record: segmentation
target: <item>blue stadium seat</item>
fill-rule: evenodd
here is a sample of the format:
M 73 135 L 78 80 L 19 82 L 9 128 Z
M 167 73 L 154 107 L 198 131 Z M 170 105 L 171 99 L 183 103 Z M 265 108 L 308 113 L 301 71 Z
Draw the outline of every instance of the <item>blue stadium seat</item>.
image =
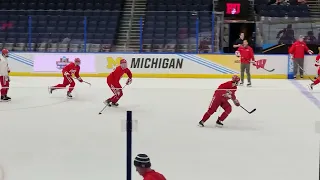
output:
M 122 10 L 123 0 L 78 0 L 76 3 L 63 0 L 30 0 L 26 1 L 18 0 L 4 0 L 0 2 L 0 9 L 9 10 L 21 10 L 19 11 L 0 11 L 0 22 L 9 22 L 13 24 L 13 26 L 4 30 L 0 33 L 0 38 L 7 38 L 10 42 L 23 41 L 23 44 L 27 42 L 29 37 L 28 32 L 31 28 L 32 36 L 32 43 L 36 43 L 46 41 L 50 39 L 59 42 L 65 37 L 83 40 L 83 34 L 85 30 L 84 17 L 85 15 L 87 18 L 87 35 L 88 41 L 95 43 L 113 44 L 118 27 L 120 15 L 120 11 Z M 29 22 L 28 16 L 31 16 L 31 25 Z M 66 10 L 79 10 L 77 11 L 64 11 Z M 29 10 L 27 11 L 20 11 L 22 10 Z

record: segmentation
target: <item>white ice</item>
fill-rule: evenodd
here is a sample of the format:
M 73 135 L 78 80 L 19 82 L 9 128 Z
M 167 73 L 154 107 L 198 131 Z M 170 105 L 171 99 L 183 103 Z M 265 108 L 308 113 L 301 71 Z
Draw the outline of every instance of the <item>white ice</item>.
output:
M 233 111 L 225 122 L 225 127 L 220 129 L 214 126 L 217 116 L 222 113 L 221 108 L 206 124 L 206 128 L 198 128 L 197 124 L 207 109 L 214 90 L 223 80 L 187 79 L 134 79 L 133 84 L 124 89 L 124 95 L 120 102 L 120 108 L 107 108 L 101 116 L 97 114 L 103 107 L 103 100 L 111 95 L 111 91 L 106 87 L 105 78 L 84 78 L 92 83 L 92 87 L 78 83 L 74 92 L 75 98 L 68 101 L 65 96 L 66 90 L 55 91 L 53 95 L 48 94 L 46 87 L 60 82 L 61 78 L 40 78 L 12 77 L 12 87 L 9 93 L 13 100 L 8 103 L 0 103 L 0 165 L 4 168 L 5 180 L 112 180 L 124 180 L 126 176 L 126 137 L 122 124 L 125 119 L 127 109 L 133 111 L 133 119 L 138 121 L 137 130 L 133 136 L 133 156 L 139 153 L 149 154 L 154 168 L 162 173 L 170 180 L 199 180 L 203 179 L 234 180 L 302 180 L 318 180 L 319 142 L 315 132 L 315 122 L 319 116 L 319 110 L 287 80 L 253 80 L 253 88 L 240 87 L 237 94 L 239 100 L 247 109 L 257 108 L 256 112 L 250 115 L 239 108 L 233 106 Z M 133 180 L 142 179 L 133 169 Z

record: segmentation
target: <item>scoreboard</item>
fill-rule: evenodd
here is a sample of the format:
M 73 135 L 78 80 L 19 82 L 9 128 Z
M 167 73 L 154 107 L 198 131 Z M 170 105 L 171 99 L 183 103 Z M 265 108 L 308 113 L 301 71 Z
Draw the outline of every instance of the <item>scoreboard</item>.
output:
M 248 17 L 249 7 L 249 1 L 247 0 L 219 0 L 218 4 L 219 8 L 219 11 L 223 11 L 224 12 L 224 16 L 227 17 L 238 19 L 245 19 Z

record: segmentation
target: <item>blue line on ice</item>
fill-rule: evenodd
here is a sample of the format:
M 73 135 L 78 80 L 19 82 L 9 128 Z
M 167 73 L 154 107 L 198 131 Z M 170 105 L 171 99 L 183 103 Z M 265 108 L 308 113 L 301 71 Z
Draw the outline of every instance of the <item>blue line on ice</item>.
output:
M 308 99 L 314 104 L 316 105 L 319 110 L 320 108 L 320 101 L 311 93 L 296 80 L 290 80 L 293 85 L 298 89 L 299 89 L 300 92 Z

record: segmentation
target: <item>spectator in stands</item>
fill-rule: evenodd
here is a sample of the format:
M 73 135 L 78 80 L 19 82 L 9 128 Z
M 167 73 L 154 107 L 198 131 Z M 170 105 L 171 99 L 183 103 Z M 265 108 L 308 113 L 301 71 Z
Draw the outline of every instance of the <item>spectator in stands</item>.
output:
M 292 24 L 288 24 L 287 27 L 280 31 L 278 33 L 276 38 L 279 38 L 280 37 L 278 44 L 291 44 L 295 41 L 294 34 L 294 30 L 292 28 Z M 282 35 L 280 38 L 281 33 Z
M 297 0 L 297 3 L 300 4 L 306 4 L 307 3 L 306 0 Z
M 317 40 L 315 36 L 314 35 L 313 31 L 308 31 L 307 34 L 308 35 L 304 37 L 304 42 L 305 40 L 306 44 L 317 44 Z
M 242 31 L 239 36 L 239 39 L 236 40 L 233 45 L 234 51 L 234 52 L 241 46 L 242 46 L 244 39 L 245 35 Z
M 209 52 L 211 49 L 211 36 L 209 35 L 210 36 L 205 36 L 201 38 L 199 43 L 199 47 L 198 50 L 199 48 L 199 53 L 209 53 Z
M 273 5 L 271 4 L 280 5 L 288 5 L 288 3 L 289 5 L 288 0 L 270 0 L 268 4 L 266 5 Z

